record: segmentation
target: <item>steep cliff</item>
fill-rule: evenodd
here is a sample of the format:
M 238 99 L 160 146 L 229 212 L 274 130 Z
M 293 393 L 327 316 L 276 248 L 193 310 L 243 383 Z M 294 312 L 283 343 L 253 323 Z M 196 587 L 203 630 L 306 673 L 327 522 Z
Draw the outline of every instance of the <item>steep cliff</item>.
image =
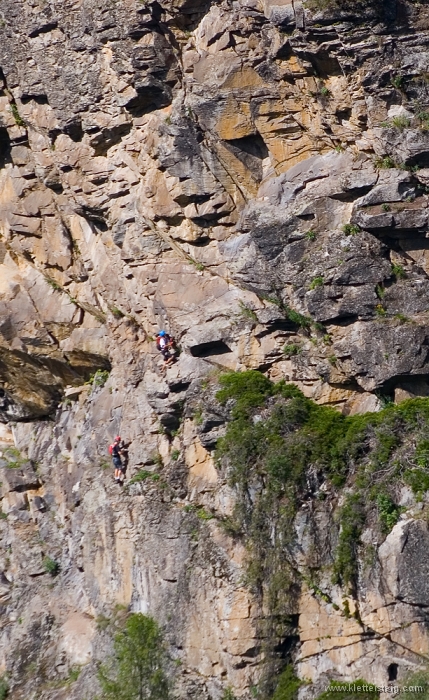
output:
M 0 0 L 0 415 L 2 515 L 0 522 L 1 664 L 14 700 L 90 700 L 98 694 L 97 664 L 112 652 L 112 637 L 128 609 L 152 614 L 164 630 L 178 699 L 219 700 L 229 686 L 238 698 L 269 697 L 284 666 L 293 663 L 304 696 L 315 697 L 330 678 L 388 683 L 423 665 L 429 653 L 427 490 L 428 486 L 429 311 L 429 4 L 401 0 L 224 0 Z M 114 483 L 107 446 L 118 432 L 130 447 L 125 488 Z M 177 362 L 164 371 L 153 338 L 160 327 L 173 333 L 181 349 Z M 243 385 L 225 385 L 225 370 L 242 372 Z M 255 447 L 244 455 L 241 434 Z M 293 381 L 302 393 L 283 388 Z M 252 395 L 240 414 L 241 398 Z

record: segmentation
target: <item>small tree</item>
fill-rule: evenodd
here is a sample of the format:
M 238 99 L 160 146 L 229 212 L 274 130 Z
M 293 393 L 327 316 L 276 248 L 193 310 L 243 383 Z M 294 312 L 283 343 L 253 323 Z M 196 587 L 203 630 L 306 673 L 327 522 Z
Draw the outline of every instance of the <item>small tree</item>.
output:
M 164 670 L 166 655 L 158 625 L 154 618 L 139 613 L 128 616 L 124 630 L 116 635 L 114 642 L 115 654 L 108 664 L 101 666 L 98 676 L 103 693 L 102 698 L 106 700 L 168 700 L 169 696 L 168 681 Z

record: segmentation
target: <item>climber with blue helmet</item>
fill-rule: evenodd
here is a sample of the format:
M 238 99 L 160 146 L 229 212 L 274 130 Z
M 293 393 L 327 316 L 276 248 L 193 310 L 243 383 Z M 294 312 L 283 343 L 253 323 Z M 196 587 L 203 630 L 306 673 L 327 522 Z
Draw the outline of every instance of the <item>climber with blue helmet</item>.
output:
M 175 358 L 174 354 L 175 342 L 173 338 L 164 330 L 162 330 L 157 333 L 156 338 L 156 342 L 157 348 L 161 353 L 164 359 L 164 367 L 166 367 L 173 363 Z

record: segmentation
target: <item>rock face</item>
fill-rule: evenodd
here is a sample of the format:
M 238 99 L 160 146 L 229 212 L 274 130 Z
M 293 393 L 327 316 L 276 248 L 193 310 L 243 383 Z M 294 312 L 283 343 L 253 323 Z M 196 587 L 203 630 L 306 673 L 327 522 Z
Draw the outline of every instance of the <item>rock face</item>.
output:
M 112 631 L 123 607 L 152 614 L 162 623 L 174 660 L 178 697 L 219 700 L 229 685 L 240 698 L 250 698 L 264 667 L 260 625 L 264 612 L 243 582 L 245 544 L 225 533 L 216 520 L 231 514 L 235 496 L 214 465 L 213 451 L 226 419 L 218 405 L 201 405 L 202 387 L 219 370 L 261 369 L 274 380 L 294 381 L 307 396 L 349 414 L 377 411 L 385 400 L 429 395 L 429 225 L 428 6 L 407 1 L 351 4 L 264 0 L 210 1 L 196 0 L 0 0 L 0 436 L 5 452 L 0 462 L 3 518 L 0 522 L 1 667 L 9 675 L 12 699 L 75 700 L 97 695 L 96 666 L 111 650 Z M 326 581 L 330 604 L 303 585 L 294 658 L 297 675 L 314 683 L 301 692 L 314 695 L 328 678 L 364 678 L 382 685 L 418 666 L 428 650 L 427 529 L 411 496 L 404 517 L 376 550 L 376 557 L 349 608 L 359 607 L 360 620 L 343 614 L 343 592 Z M 129 445 L 128 477 L 147 474 L 121 494 L 112 482 L 106 447 L 118 430 Z M 314 518 L 305 508 L 297 517 L 297 566 L 312 566 Z M 161 326 L 174 334 L 182 350 L 178 361 L 164 373 L 152 339 Z M 60 564 L 60 575 L 51 579 L 42 564 L 47 556 Z M 320 511 L 321 530 L 329 539 L 330 513 Z M 70 672 L 82 668 L 77 681 Z

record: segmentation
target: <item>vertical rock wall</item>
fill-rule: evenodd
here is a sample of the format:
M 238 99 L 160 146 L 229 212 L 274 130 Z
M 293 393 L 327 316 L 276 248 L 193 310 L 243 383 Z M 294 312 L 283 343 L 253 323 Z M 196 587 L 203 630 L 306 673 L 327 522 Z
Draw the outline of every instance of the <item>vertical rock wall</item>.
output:
M 242 0 L 235 2 L 112 0 L 0 0 L 0 409 L 3 445 L 0 580 L 2 666 L 11 678 L 12 698 L 81 699 L 97 693 L 96 664 L 110 652 L 112 632 L 125 607 L 155 615 L 167 632 L 180 697 L 218 700 L 229 684 L 238 697 L 249 698 L 263 667 L 262 611 L 243 582 L 245 544 L 226 535 L 217 520 L 232 513 L 234 494 L 214 465 L 213 450 L 226 418 L 214 400 L 206 418 L 206 386 L 214 387 L 217 370 L 259 368 L 275 380 L 293 381 L 310 397 L 351 414 L 378 410 L 384 400 L 429 395 L 428 330 L 427 188 L 429 184 L 428 7 L 405 2 L 361 3 L 356 9 L 338 1 L 321 11 L 316 2 Z M 362 625 L 343 614 L 342 592 L 326 581 L 330 603 L 303 587 L 295 661 L 298 674 L 316 684 L 307 693 L 317 692 L 329 676 L 350 679 L 362 676 L 384 685 L 391 663 L 404 672 L 419 665 L 427 652 L 425 561 L 426 526 L 418 520 L 418 506 L 404 495 L 408 514 L 378 548 L 378 559 L 358 593 Z M 297 566 L 304 571 L 332 528 L 331 513 L 320 510 L 320 533 L 310 511 L 297 519 Z M 112 482 L 107 446 L 118 431 L 129 444 L 128 480 L 144 469 L 152 474 L 121 493 Z M 182 350 L 178 362 L 164 373 L 152 339 L 161 326 L 175 335 Z M 61 564 L 60 574 L 51 580 L 42 563 L 47 556 Z M 77 682 L 69 673 L 81 666 Z

